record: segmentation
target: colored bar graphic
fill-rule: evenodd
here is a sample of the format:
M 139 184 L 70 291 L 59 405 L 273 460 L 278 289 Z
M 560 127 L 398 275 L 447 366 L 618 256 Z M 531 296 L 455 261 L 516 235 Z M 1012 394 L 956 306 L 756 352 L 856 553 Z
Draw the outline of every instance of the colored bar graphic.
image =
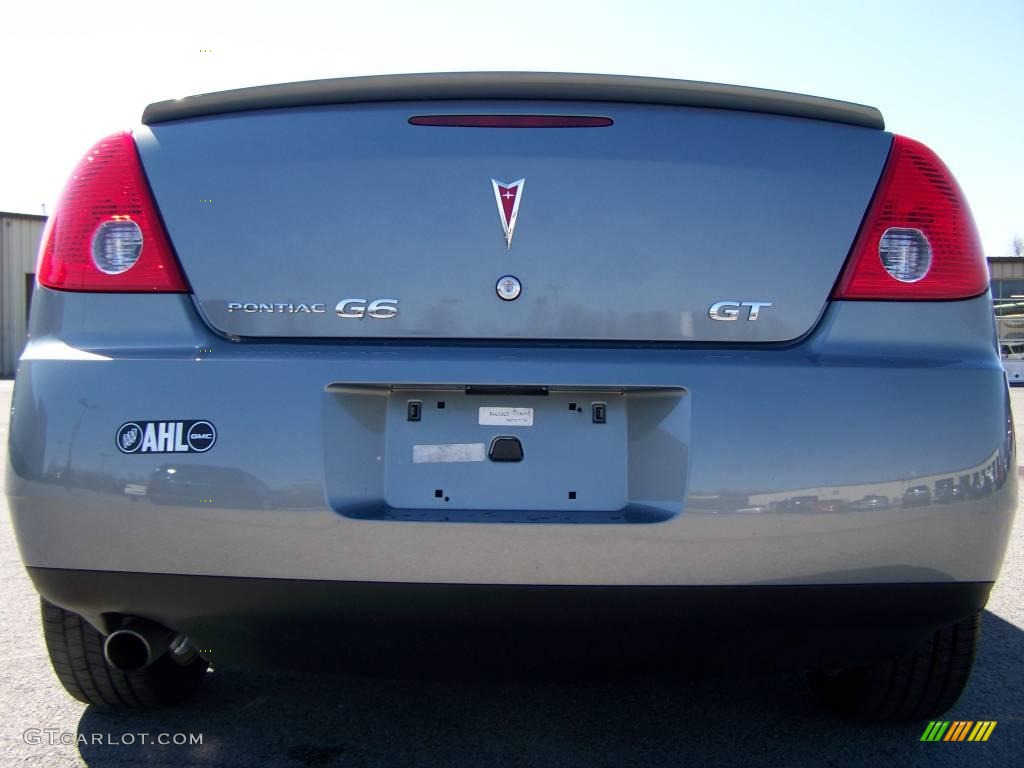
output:
M 973 721 L 953 721 L 949 731 L 943 741 L 962 741 L 966 736 L 969 728 L 973 725 Z
M 993 731 L 997 721 L 978 721 L 973 730 L 968 738 L 968 741 L 987 741 L 992 732 Z
M 930 721 L 919 741 L 935 742 L 939 741 L 952 742 L 961 742 L 965 741 L 978 742 L 988 741 L 998 721 Z
M 950 725 L 949 721 L 930 721 L 919 741 L 940 741 Z

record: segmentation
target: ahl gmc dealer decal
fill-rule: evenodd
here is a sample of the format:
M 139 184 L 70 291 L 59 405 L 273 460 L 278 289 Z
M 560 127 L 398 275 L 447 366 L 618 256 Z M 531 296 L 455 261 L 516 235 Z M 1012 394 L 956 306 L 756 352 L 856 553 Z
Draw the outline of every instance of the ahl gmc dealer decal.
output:
M 217 435 L 216 430 L 211 422 L 204 420 L 184 421 L 150 421 L 128 422 L 122 425 L 117 432 L 116 441 L 118 449 L 123 453 L 179 453 L 206 452 L 214 445 Z

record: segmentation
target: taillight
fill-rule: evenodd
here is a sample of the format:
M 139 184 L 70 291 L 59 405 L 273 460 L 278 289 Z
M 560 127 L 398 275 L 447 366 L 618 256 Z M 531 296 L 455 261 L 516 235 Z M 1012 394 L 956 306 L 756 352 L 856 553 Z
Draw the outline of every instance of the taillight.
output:
M 49 221 L 44 235 L 37 272 L 39 282 L 47 287 L 61 290 L 103 292 L 189 292 L 188 286 L 173 252 L 149 190 L 131 133 L 123 132 L 109 136 L 94 145 L 73 172 Z
M 988 273 L 975 223 L 961 189 L 945 164 L 926 146 L 903 136 L 895 136 L 882 177 L 842 274 L 833 293 L 832 299 L 887 300 L 940 300 L 969 298 L 983 293 L 988 287 Z

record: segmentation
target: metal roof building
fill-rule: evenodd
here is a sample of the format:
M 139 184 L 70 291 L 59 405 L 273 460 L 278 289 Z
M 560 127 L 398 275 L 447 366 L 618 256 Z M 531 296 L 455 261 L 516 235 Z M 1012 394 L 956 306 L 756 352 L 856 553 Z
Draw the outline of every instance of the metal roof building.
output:
M 1009 341 L 1024 341 L 1024 257 L 1002 257 L 989 259 L 990 283 L 998 331 L 999 339 Z
M 27 336 L 27 320 L 35 277 L 35 267 L 37 252 L 46 220 L 46 216 L 0 212 L 0 376 L 7 377 L 13 376 Z

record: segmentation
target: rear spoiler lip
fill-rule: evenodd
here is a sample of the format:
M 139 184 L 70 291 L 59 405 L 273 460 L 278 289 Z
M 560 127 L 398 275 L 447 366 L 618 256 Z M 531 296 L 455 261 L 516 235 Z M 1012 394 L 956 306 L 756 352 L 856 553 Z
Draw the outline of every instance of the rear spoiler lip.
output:
M 832 99 L 758 88 L 662 78 L 598 74 L 523 72 L 455 72 L 449 73 L 407 74 L 337 78 L 243 88 L 152 103 L 143 112 L 142 123 L 146 125 L 191 118 L 258 110 L 337 104 L 437 100 L 508 100 L 608 102 L 700 107 L 755 112 L 823 120 L 882 130 L 885 124 L 879 109 Z

